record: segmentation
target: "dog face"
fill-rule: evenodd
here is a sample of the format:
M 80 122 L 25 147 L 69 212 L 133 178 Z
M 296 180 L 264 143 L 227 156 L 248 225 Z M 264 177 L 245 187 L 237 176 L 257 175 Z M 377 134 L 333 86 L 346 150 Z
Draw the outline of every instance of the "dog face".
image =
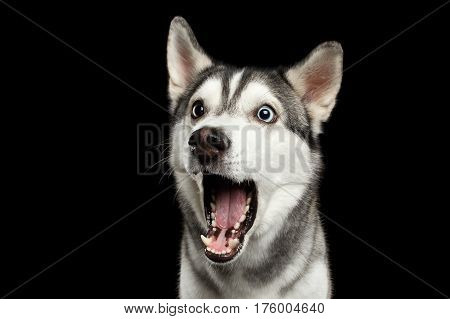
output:
M 201 229 L 197 239 L 204 242 L 206 256 L 214 262 L 229 262 L 241 257 L 252 244 L 259 247 L 270 240 L 286 221 L 288 214 L 300 199 L 306 187 L 315 176 L 320 165 L 320 156 L 317 139 L 322 123 L 327 120 L 335 103 L 342 76 L 342 48 L 337 42 L 327 42 L 318 46 L 301 62 L 290 68 L 270 70 L 247 68 L 239 69 L 215 62 L 203 51 L 186 21 L 177 16 L 171 23 L 167 49 L 170 107 L 172 118 L 170 163 L 174 170 L 182 204 L 189 205 L 189 216 L 185 216 L 186 222 L 196 226 L 190 229 Z

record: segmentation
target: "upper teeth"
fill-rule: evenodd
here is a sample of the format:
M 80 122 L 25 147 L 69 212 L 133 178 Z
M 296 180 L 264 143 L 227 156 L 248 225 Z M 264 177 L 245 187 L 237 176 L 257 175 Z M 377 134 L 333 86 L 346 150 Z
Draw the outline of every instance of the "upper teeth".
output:
M 216 209 L 216 207 L 214 203 L 212 201 L 210 204 L 212 210 L 215 211 Z
M 240 224 L 241 223 L 245 220 L 246 216 L 244 213 L 243 216 L 242 214 L 239 220 Z
M 245 208 L 244 213 L 247 213 L 248 212 L 250 207 L 249 206 L 248 204 Z
M 249 205 L 251 201 L 251 196 L 247 198 L 246 204 Z

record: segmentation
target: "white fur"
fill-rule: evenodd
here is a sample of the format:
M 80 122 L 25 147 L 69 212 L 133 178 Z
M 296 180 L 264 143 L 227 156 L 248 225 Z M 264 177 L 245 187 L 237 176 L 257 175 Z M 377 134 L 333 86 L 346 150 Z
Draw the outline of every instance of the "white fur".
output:
M 248 234 L 239 258 L 247 265 L 257 265 L 263 261 L 270 243 L 281 229 L 282 225 L 288 214 L 298 202 L 310 177 L 310 167 L 304 165 L 309 162 L 310 150 L 306 143 L 283 126 L 281 121 L 271 126 L 261 124 L 251 115 L 260 105 L 267 103 L 276 108 L 279 103 L 265 84 L 254 82 L 250 83 L 237 103 L 239 111 L 232 116 L 227 113 L 215 116 L 214 111 L 220 106 L 221 86 L 217 79 L 208 79 L 193 95 L 191 102 L 199 98 L 203 99 L 210 113 L 194 123 L 188 115 L 182 124 L 177 124 L 173 131 L 177 133 L 172 138 L 173 152 L 178 154 L 180 171 L 175 173 L 180 195 L 194 210 L 199 222 L 206 227 L 202 203 L 203 193 L 200 174 L 194 175 L 190 168 L 190 153 L 187 142 L 192 132 L 204 126 L 220 127 L 232 141 L 232 145 L 224 165 L 229 176 L 237 180 L 254 179 L 258 189 L 258 211 L 255 222 Z M 239 285 L 239 271 L 235 271 L 236 281 L 232 284 L 224 285 L 212 271 L 211 276 L 226 296 L 253 298 L 263 297 L 278 298 L 277 291 L 293 278 L 298 271 L 297 267 L 305 262 L 305 257 L 299 253 L 294 259 L 292 268 L 286 269 L 284 275 L 263 290 L 248 289 Z M 202 284 L 195 282 L 190 265 L 182 263 L 180 278 L 180 296 L 202 298 L 215 296 L 208 294 L 206 287 L 196 290 Z M 323 261 L 313 273 L 302 280 L 311 282 L 312 290 L 316 285 L 316 281 L 327 282 L 327 269 Z M 201 263 L 209 264 L 203 252 L 187 251 L 183 250 L 183 254 L 189 253 L 193 256 L 201 255 Z M 253 242 L 257 243 L 259 254 L 253 254 L 246 251 L 247 245 Z M 327 297 L 328 286 L 319 291 L 311 292 L 310 296 Z M 283 164 L 284 170 L 273 170 Z M 296 152 L 304 158 L 291 156 Z M 313 238 L 307 244 L 312 245 Z
M 191 106 L 196 100 L 201 99 L 206 107 L 208 112 L 212 112 L 221 106 L 222 100 L 222 84 L 219 78 L 211 78 L 204 82 L 192 96 L 190 100 L 189 106 Z
M 230 86 L 229 84 L 230 89 L 228 99 L 229 102 L 233 96 L 235 93 L 239 83 L 242 78 L 242 77 L 244 70 L 242 70 L 240 71 L 235 73 L 230 81 Z
M 316 156 L 302 139 L 284 126 L 285 115 L 282 104 L 262 80 L 249 82 L 241 94 L 232 113 L 218 111 L 234 97 L 245 70 L 241 69 L 233 74 L 229 83 L 230 91 L 226 101 L 222 101 L 222 83 L 220 78 L 209 78 L 194 92 L 187 106 L 188 110 L 182 120 L 175 123 L 170 138 L 171 150 L 170 163 L 173 168 L 177 186 L 177 195 L 182 206 L 189 206 L 198 222 L 206 230 L 206 222 L 203 210 L 203 197 L 202 174 L 198 163 L 193 159 L 188 140 L 193 132 L 205 126 L 221 128 L 231 141 L 231 145 L 217 170 L 211 173 L 222 174 L 237 181 L 252 179 L 258 188 L 258 209 L 253 226 L 247 234 L 241 251 L 228 265 L 234 269 L 225 282 L 211 262 L 185 228 L 182 246 L 179 293 L 182 298 L 213 298 L 217 297 L 240 298 L 323 298 L 330 297 L 331 286 L 321 225 L 316 223 L 302 233 L 301 245 L 281 273 L 261 288 L 245 284 L 243 269 L 256 269 L 267 259 L 275 236 L 283 231 L 282 227 L 305 192 L 305 186 L 311 181 Z M 322 122 L 328 119 L 335 102 L 340 85 L 342 72 L 342 50 L 339 44 L 330 42 L 318 47 L 302 62 L 289 69 L 285 75 L 312 118 L 313 133 L 318 134 Z M 176 17 L 171 24 L 167 50 L 167 60 L 169 75 L 169 93 L 172 112 L 179 98 L 199 72 L 212 65 L 212 61 L 199 46 L 190 28 L 184 18 Z M 263 104 L 271 105 L 280 119 L 272 124 L 263 124 L 254 116 Z M 190 114 L 192 105 L 197 99 L 203 100 L 206 111 L 205 115 L 195 121 Z M 311 261 L 302 252 L 311 251 L 313 247 L 322 247 L 322 252 Z M 199 271 L 220 290 L 220 296 L 196 275 Z M 191 234 L 199 241 L 200 234 Z M 303 277 L 298 278 L 300 269 Z

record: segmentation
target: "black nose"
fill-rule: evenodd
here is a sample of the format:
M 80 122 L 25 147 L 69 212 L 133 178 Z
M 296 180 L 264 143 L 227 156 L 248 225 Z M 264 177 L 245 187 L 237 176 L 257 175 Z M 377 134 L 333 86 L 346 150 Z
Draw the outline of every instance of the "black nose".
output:
M 193 132 L 190 138 L 188 143 L 191 147 L 193 154 L 196 155 L 200 162 L 205 163 L 216 159 L 230 147 L 230 141 L 223 131 L 217 128 L 204 127 L 200 129 Z

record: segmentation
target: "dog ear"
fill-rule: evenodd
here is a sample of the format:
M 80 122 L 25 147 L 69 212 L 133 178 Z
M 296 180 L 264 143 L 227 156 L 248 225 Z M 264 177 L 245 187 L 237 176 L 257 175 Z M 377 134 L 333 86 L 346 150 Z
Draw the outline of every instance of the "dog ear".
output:
M 168 37 L 167 52 L 167 63 L 169 75 L 169 96 L 173 105 L 195 76 L 204 69 L 212 65 L 212 61 L 203 51 L 199 45 L 191 28 L 184 18 L 180 17 L 175 17 L 171 23 Z
M 307 109 L 312 121 L 312 128 L 315 134 L 321 133 L 321 124 L 328 119 L 336 101 L 336 97 L 340 88 L 342 77 L 342 72 L 343 51 L 341 45 L 336 42 L 325 42 L 317 47 L 301 62 L 293 66 L 286 72 L 286 76 L 296 92 L 301 98 Z

